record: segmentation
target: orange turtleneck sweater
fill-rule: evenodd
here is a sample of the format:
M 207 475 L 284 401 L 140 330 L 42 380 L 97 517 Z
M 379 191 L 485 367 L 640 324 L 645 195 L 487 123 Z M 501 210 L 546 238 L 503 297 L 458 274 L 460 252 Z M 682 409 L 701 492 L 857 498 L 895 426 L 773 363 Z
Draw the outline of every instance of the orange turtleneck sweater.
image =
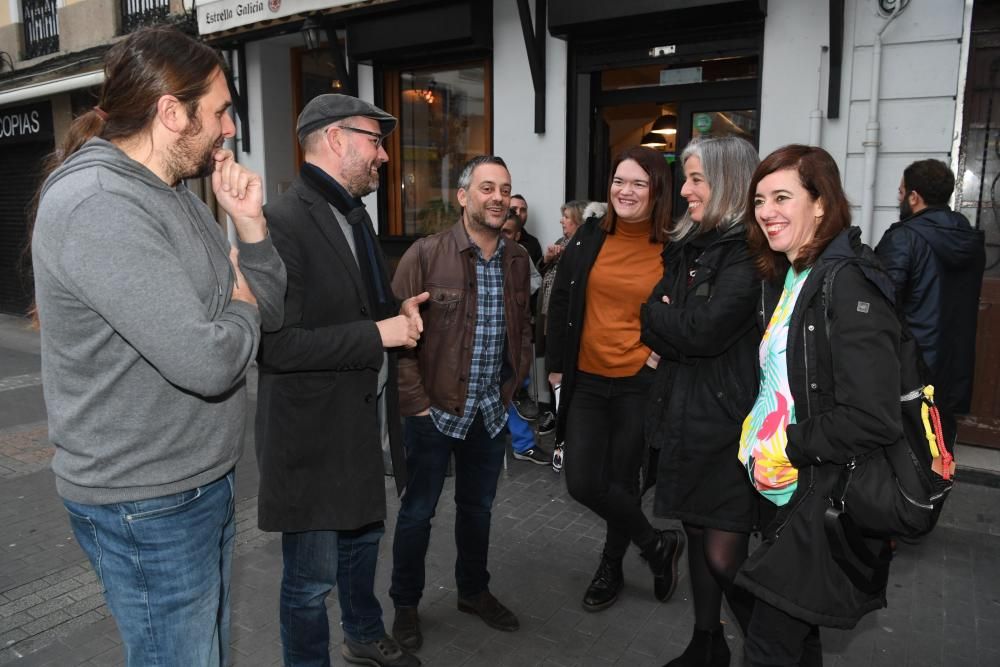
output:
M 590 272 L 586 294 L 584 320 L 577 367 L 585 372 L 606 377 L 625 377 L 637 374 L 650 354 L 650 349 L 640 342 L 640 305 L 646 301 L 663 274 L 661 254 L 663 249 L 662 244 L 650 242 L 651 222 L 625 223 L 619 220 L 614 234 L 608 235 Z

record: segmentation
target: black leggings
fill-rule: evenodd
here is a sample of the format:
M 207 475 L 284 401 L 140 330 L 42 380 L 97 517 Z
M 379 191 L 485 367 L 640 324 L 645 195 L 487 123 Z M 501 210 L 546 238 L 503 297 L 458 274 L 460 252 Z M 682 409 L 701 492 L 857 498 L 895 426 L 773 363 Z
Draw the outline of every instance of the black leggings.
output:
M 572 497 L 596 513 L 608 523 L 604 553 L 609 559 L 619 560 L 623 558 L 631 541 L 643 549 L 655 541 L 657 535 L 642 511 L 638 487 L 641 461 L 644 450 L 643 415 L 653 374 L 651 369 L 626 378 L 610 378 L 578 372 L 568 413 L 565 442 L 565 471 L 568 490 Z
M 753 606 L 753 597 L 743 589 L 736 587 L 733 583 L 737 572 L 748 556 L 749 534 L 703 527 L 685 523 L 684 527 L 687 537 L 689 569 L 691 577 L 696 629 L 708 631 L 714 630 L 719 625 L 722 600 L 724 594 L 737 621 L 745 635 L 748 627 Z

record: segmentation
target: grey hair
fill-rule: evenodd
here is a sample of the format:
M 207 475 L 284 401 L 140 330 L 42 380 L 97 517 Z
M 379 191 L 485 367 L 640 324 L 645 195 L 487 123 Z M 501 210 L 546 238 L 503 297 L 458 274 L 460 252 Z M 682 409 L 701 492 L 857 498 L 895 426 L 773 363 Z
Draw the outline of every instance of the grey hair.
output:
M 759 161 L 757 149 L 747 140 L 734 135 L 729 136 L 696 138 L 687 145 L 681 155 L 680 162 L 682 169 L 689 157 L 696 156 L 701 160 L 703 174 L 711 190 L 709 201 L 705 201 L 701 223 L 694 223 L 688 211 L 675 223 L 670 233 L 671 239 L 676 241 L 684 237 L 697 225 L 703 232 L 717 227 L 725 230 L 741 222 L 746 212 L 749 185 L 754 171 Z
M 317 129 L 309 133 L 300 139 L 300 147 L 304 154 L 309 154 L 318 150 L 318 146 L 321 142 L 329 125 Z
M 457 188 L 467 190 L 471 184 L 473 171 L 478 167 L 485 164 L 493 164 L 501 166 L 509 172 L 506 164 L 502 158 L 494 155 L 478 155 L 469 160 L 463 168 L 458 180 Z

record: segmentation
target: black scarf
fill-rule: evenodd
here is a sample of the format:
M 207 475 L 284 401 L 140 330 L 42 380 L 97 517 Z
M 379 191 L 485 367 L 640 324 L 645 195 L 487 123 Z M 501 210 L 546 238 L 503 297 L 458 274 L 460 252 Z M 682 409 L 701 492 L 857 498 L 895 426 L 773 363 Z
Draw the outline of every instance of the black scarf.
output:
M 368 302 L 374 319 L 379 320 L 394 316 L 396 308 L 393 298 L 388 288 L 388 274 L 380 253 L 376 251 L 376 244 L 372 223 L 365 207 L 361 200 L 350 195 L 339 183 L 318 167 L 309 163 L 304 163 L 301 172 L 301 176 L 305 183 L 322 195 L 326 201 L 339 211 L 347 220 L 352 230 L 357 261 L 362 278 L 366 288 Z

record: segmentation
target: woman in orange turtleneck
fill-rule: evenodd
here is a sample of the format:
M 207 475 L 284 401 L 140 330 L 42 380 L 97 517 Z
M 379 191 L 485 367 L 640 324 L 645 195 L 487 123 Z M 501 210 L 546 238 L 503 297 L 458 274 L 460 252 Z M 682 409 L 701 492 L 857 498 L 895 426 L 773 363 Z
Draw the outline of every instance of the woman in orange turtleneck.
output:
M 684 544 L 678 530 L 655 531 L 641 510 L 638 483 L 644 448 L 644 412 L 657 358 L 640 340 L 640 307 L 663 275 L 662 252 L 671 222 L 671 172 L 662 154 L 648 148 L 636 147 L 624 151 L 612 164 L 608 214 L 602 219 L 590 219 L 582 225 L 564 252 L 549 303 L 546 363 L 551 384 L 562 387 L 557 422 L 557 442 L 566 441 L 565 472 L 569 494 L 607 521 L 607 534 L 602 559 L 582 602 L 588 612 L 612 606 L 623 586 L 622 560 L 631 542 L 637 544 L 654 574 L 654 593 L 660 601 L 668 599 L 676 584 L 677 561 Z

